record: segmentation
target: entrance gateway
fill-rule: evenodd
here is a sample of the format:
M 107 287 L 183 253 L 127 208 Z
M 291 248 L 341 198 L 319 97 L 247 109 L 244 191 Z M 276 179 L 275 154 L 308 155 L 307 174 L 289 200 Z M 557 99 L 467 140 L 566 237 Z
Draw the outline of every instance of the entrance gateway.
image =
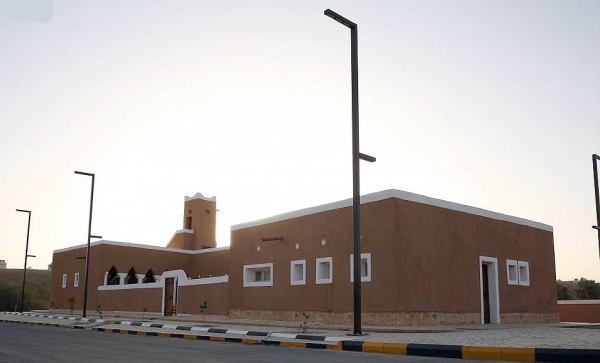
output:
M 480 292 L 481 316 L 481 324 L 499 324 L 500 322 L 499 306 L 498 273 L 498 269 L 497 258 L 482 256 L 479 257 Z
M 165 285 L 163 291 L 164 296 L 163 299 L 164 312 L 164 316 L 171 316 L 176 315 L 177 309 L 177 277 L 165 278 Z

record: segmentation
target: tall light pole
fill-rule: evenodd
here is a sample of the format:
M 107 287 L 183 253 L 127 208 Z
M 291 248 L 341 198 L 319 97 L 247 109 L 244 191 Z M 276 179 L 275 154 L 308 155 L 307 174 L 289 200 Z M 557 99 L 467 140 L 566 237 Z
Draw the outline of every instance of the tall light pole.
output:
M 30 257 L 36 257 L 36 256 L 28 254 L 28 248 L 30 228 L 31 212 L 32 211 L 26 210 L 16 209 L 17 212 L 21 212 L 28 213 L 28 219 L 27 232 L 26 243 L 25 256 L 23 276 L 21 301 L 20 312 L 23 313 L 24 311 L 24 305 L 25 285 L 26 280 L 27 262 L 27 258 Z
M 354 328 L 353 335 L 362 335 L 361 320 L 361 269 L 360 238 L 360 175 L 359 160 L 361 159 L 370 162 L 375 162 L 377 158 L 359 152 L 359 114 L 358 91 L 358 65 L 357 24 L 345 18 L 331 10 L 327 9 L 324 14 L 351 29 L 351 78 L 352 100 L 352 155 L 353 177 L 353 228 L 354 250 L 353 261 L 354 269 L 353 273 L 354 283 Z
M 600 160 L 600 156 L 596 154 L 593 154 L 592 157 L 593 168 L 594 178 L 595 198 L 596 216 L 597 220 L 595 226 L 592 226 L 592 228 L 596 229 L 598 233 L 598 237 L 599 253 L 600 255 L 600 194 L 599 187 L 600 189 L 598 178 L 598 161 Z
M 89 263 L 90 253 L 90 242 L 91 238 L 103 238 L 100 236 L 95 236 L 91 234 L 92 219 L 93 209 L 93 198 L 94 192 L 95 174 L 76 171 L 73 173 L 81 175 L 91 176 L 92 180 L 91 188 L 90 207 L 89 217 L 88 234 L 87 246 L 86 255 L 85 276 L 84 289 L 84 296 L 82 317 L 86 317 L 87 304 L 88 284 Z

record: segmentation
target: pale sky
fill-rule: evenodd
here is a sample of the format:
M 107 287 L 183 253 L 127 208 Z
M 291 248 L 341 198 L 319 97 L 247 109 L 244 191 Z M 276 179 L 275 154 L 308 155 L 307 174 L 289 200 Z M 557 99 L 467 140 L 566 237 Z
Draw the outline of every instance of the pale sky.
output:
M 183 197 L 198 192 L 217 197 L 217 245 L 228 246 L 230 225 L 348 198 L 352 195 L 351 144 L 350 31 L 322 14 L 328 7 L 358 24 L 361 152 L 378 157 L 376 164 L 361 163 L 362 195 L 386 189 L 398 189 L 546 223 L 554 227 L 557 279 L 584 277 L 600 280 L 600 264 L 595 219 L 591 153 L 600 153 L 600 1 L 571 0 L 433 1 L 42 1 L 0 1 L 0 257 L 12 268 L 22 268 L 27 224 L 26 214 L 14 212 L 16 208 L 33 210 L 29 253 L 38 256 L 28 262 L 35 268 L 45 268 L 51 262 L 53 250 L 87 242 L 90 178 L 73 174 L 74 169 L 97 174 L 92 232 L 110 240 L 164 246 L 182 225 Z M 15 5 L 39 4 L 28 12 Z

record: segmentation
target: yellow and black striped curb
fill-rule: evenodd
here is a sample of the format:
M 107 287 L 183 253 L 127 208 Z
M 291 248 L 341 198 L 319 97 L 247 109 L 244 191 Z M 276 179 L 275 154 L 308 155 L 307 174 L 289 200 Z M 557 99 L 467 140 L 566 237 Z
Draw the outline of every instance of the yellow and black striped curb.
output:
M 268 338 L 257 339 L 253 338 L 238 338 L 218 336 L 175 333 L 97 327 L 87 328 L 92 331 L 131 335 L 164 337 L 185 339 L 241 343 L 246 344 L 257 344 L 273 346 L 293 347 L 375 353 L 416 356 L 465 359 L 528 362 L 558 362 L 581 363 L 600 363 L 600 349 L 571 349 L 549 348 L 499 347 L 404 343 L 389 343 L 351 340 L 338 342 L 334 344 L 275 340 Z M 47 323 L 13 321 L 9 320 L 0 320 L 0 322 L 38 325 L 79 329 L 86 329 L 85 327 Z

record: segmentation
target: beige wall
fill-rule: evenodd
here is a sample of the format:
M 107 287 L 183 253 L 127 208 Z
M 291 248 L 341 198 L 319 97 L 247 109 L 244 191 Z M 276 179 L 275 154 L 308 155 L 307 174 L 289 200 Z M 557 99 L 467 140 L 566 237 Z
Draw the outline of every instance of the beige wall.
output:
M 229 311 L 228 290 L 228 283 L 221 283 L 219 284 L 189 286 L 180 286 L 178 292 L 178 299 L 177 310 L 179 313 L 194 314 L 200 314 L 200 309 L 199 307 L 204 301 L 208 301 L 208 307 L 204 312 L 204 314 L 211 315 L 227 315 Z
M 479 256 L 497 258 L 500 314 L 504 322 L 535 321 L 551 321 L 556 319 L 555 278 L 553 234 L 545 230 L 394 198 L 361 205 L 362 253 L 372 253 L 372 281 L 362 283 L 363 311 L 372 323 L 475 323 L 479 321 L 481 301 Z M 296 218 L 232 231 L 230 249 L 195 254 L 105 244 L 92 247 L 91 254 L 89 299 L 88 310 L 113 296 L 115 310 L 136 310 L 149 298 L 154 309 L 160 309 L 162 289 L 155 289 L 136 295 L 136 290 L 126 293 L 112 291 L 98 292 L 97 287 L 103 284 L 104 274 L 112 265 L 125 274 L 133 264 L 138 274 L 143 274 L 151 267 L 158 276 L 165 271 L 182 269 L 192 278 L 229 275 L 229 283 L 184 287 L 180 287 L 178 312 L 197 314 L 199 304 L 209 300 L 208 314 L 231 314 L 243 317 L 245 313 L 276 318 L 290 318 L 303 311 L 310 311 L 325 319 L 345 322 L 353 308 L 353 286 L 350 280 L 350 256 L 353 252 L 352 209 L 347 207 Z M 76 296 L 76 310 L 82 307 L 85 260 L 76 260 L 75 256 L 85 256 L 85 248 L 54 254 L 51 299 L 57 308 L 68 308 L 67 297 Z M 243 287 L 243 265 L 274 263 L 273 287 Z M 506 259 L 528 261 L 530 271 L 530 286 L 513 286 L 507 284 Z M 333 257 L 333 284 L 316 284 L 316 258 Z M 306 259 L 306 285 L 290 285 L 290 261 Z M 185 212 L 207 216 L 210 225 L 213 202 L 197 199 L 186 202 Z M 214 230 L 194 223 L 195 237 L 200 230 L 214 236 Z M 72 286 L 74 272 L 80 272 L 80 284 L 77 289 Z M 68 288 L 61 288 L 62 273 L 68 273 Z M 261 239 L 283 236 L 283 240 L 265 241 Z
M 427 312 L 480 314 L 479 255 L 498 258 L 498 276 L 501 314 L 512 313 L 536 313 L 556 315 L 553 236 L 551 232 L 516 224 L 398 199 L 387 200 L 365 204 L 361 208 L 362 253 L 370 252 L 372 257 L 372 281 L 362 284 L 363 312 Z M 350 281 L 350 255 L 353 251 L 351 207 L 347 207 L 293 219 L 233 231 L 231 244 L 230 293 L 231 310 L 243 310 L 349 312 L 353 309 L 352 285 Z M 243 287 L 243 264 L 274 263 L 273 287 Z M 506 259 L 529 261 L 531 286 L 508 286 L 506 274 Z M 315 285 L 315 259 L 319 257 L 333 257 L 333 284 Z M 290 260 L 307 259 L 307 285 L 290 286 Z M 261 238 L 284 236 L 282 241 L 261 242 Z M 325 246 L 320 245 L 323 238 L 328 242 Z M 300 243 L 300 249 L 295 249 L 295 243 Z
M 151 268 L 156 275 L 160 275 L 167 270 L 184 270 L 189 277 L 197 278 L 199 274 L 203 277 L 214 276 L 221 276 L 227 273 L 227 264 L 223 263 L 229 251 L 225 250 L 196 254 L 181 253 L 176 251 L 158 250 L 102 244 L 92 246 L 90 250 L 90 256 L 88 300 L 88 309 L 95 308 L 100 300 L 100 292 L 97 287 L 104 284 L 105 273 L 114 265 L 119 273 L 127 273 L 133 265 L 137 274 L 144 274 Z M 85 256 L 86 248 L 81 248 L 53 254 L 53 263 L 50 299 L 57 308 L 68 308 L 68 298 L 74 296 L 76 301 L 74 309 L 82 309 L 83 299 L 85 271 L 85 260 L 74 259 L 76 257 Z M 73 285 L 74 275 L 77 271 L 80 275 L 80 283 L 76 289 Z M 62 288 L 62 274 L 67 274 L 68 279 L 67 288 Z M 204 256 L 216 253 L 215 258 Z M 128 310 L 126 306 L 119 310 Z M 105 291 L 104 295 L 111 294 Z
M 192 218 L 192 229 L 194 232 L 191 245 L 187 245 L 182 248 L 187 249 L 195 249 L 216 248 L 216 242 L 215 234 L 216 224 L 216 202 L 202 199 L 193 199 L 185 202 L 184 205 L 184 209 L 183 228 L 187 228 L 186 221 L 188 217 Z
M 600 300 L 595 300 L 588 303 L 582 304 L 581 301 L 569 301 L 571 302 L 564 301 L 558 304 L 558 311 L 561 322 L 571 322 L 594 323 L 600 323 Z

